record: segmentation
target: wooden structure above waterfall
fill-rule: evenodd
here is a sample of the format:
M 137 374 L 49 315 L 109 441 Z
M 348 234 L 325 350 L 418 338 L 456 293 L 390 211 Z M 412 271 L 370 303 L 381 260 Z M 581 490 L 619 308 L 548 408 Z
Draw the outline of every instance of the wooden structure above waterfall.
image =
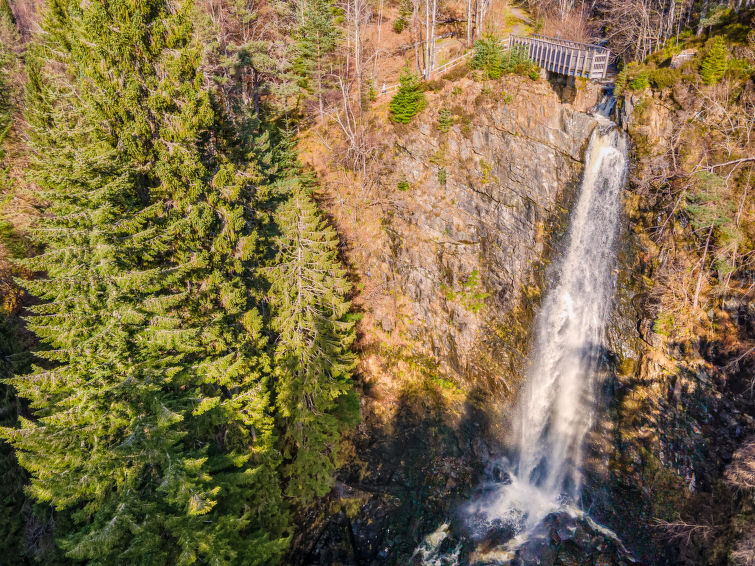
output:
M 605 80 L 608 71 L 610 56 L 610 50 L 600 46 L 538 35 L 527 37 L 511 35 L 509 39 L 509 48 L 520 46 L 527 48 L 530 59 L 543 69 L 548 71 L 565 75 L 587 78 L 600 81 Z

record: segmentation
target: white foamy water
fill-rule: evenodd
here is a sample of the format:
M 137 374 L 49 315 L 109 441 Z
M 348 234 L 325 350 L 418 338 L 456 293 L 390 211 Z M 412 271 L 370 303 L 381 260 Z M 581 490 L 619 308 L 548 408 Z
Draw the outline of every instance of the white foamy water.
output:
M 483 497 L 469 504 L 467 511 L 484 523 L 499 521 L 518 526 L 519 530 L 532 527 L 549 513 L 577 503 L 582 483 L 583 441 L 593 422 L 595 373 L 600 359 L 606 322 L 614 294 L 615 243 L 619 218 L 620 196 L 627 166 L 627 149 L 625 135 L 610 121 L 601 118 L 590 139 L 579 199 L 572 214 L 568 244 L 554 287 L 546 296 L 536 320 L 536 336 L 526 383 L 520 399 L 514 424 L 512 442 L 514 457 L 509 467 L 510 483 L 494 485 Z

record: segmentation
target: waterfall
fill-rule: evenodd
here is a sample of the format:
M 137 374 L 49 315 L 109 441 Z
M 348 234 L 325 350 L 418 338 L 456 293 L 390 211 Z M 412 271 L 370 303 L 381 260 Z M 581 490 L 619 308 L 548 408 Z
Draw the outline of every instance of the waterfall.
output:
M 519 531 L 535 525 L 549 513 L 565 506 L 578 503 L 582 482 L 583 442 L 593 423 L 595 376 L 604 342 L 605 327 L 615 289 L 615 250 L 620 212 L 620 195 L 627 169 L 627 148 L 625 136 L 612 122 L 600 116 L 589 142 L 579 197 L 572 214 L 565 255 L 557 267 L 553 284 L 536 319 L 535 340 L 526 382 L 517 408 L 511 440 L 513 458 L 506 465 L 509 482 L 493 484 L 482 497 L 467 505 L 470 515 L 487 524 L 503 521 L 517 526 Z

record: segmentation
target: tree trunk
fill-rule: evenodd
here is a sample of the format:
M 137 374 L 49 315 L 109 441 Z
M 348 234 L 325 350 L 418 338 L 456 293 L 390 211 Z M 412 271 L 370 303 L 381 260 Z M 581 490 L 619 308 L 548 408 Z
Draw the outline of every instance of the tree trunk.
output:
M 425 63 L 424 76 L 425 80 L 429 80 L 430 68 L 431 63 L 430 61 L 431 57 L 430 46 L 430 0 L 425 0 L 425 10 L 426 14 L 425 31 Z
M 698 278 L 696 285 L 695 293 L 693 301 L 693 310 L 697 310 L 698 305 L 699 301 L 699 295 L 701 288 L 703 278 L 705 271 L 705 262 L 707 255 L 708 248 L 714 225 L 712 223 L 707 234 L 705 247 L 703 256 L 701 262 L 700 270 Z
M 437 0 L 432 0 L 432 21 L 431 28 L 430 51 L 430 75 L 434 69 L 436 65 L 435 56 L 436 58 L 436 22 L 437 4 Z
M 363 109 L 362 102 L 362 83 L 363 83 L 361 58 L 360 31 L 361 5 L 359 4 L 360 0 L 354 0 L 354 59 L 357 91 L 358 107 L 359 112 L 361 113 Z
M 704 0 L 702 8 L 700 12 L 700 17 L 698 25 L 696 32 L 696 36 L 699 37 L 702 35 L 704 27 L 704 21 L 706 17 L 707 19 L 709 4 L 709 0 Z
M 473 0 L 467 0 L 467 22 L 466 41 L 467 47 L 472 47 L 472 23 L 473 25 L 472 16 L 472 6 Z
M 381 48 L 381 32 L 383 16 L 383 8 L 384 0 L 379 0 L 378 18 L 377 43 L 374 57 L 373 72 L 373 80 L 377 81 L 377 65 L 380 52 Z

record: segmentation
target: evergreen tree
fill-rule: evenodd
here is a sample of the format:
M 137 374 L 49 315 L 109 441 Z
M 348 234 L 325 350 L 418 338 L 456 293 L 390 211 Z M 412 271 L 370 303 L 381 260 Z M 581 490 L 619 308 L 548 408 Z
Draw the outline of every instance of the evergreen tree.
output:
M 220 126 L 198 68 L 199 50 L 192 40 L 191 5 L 170 6 L 163 0 L 49 1 L 41 38 L 30 58 L 27 119 L 32 147 L 31 173 L 49 207 L 32 234 L 46 251 L 27 263 L 46 277 L 26 285 L 41 300 L 28 324 L 46 345 L 34 373 L 10 380 L 20 395 L 30 400 L 36 420 L 22 420 L 20 429 L 3 428 L 2 433 L 15 447 L 20 463 L 32 474 L 30 494 L 66 514 L 68 526 L 58 531 L 58 542 L 70 557 L 94 564 L 274 564 L 286 546 L 287 519 L 275 470 L 281 459 L 275 444 L 266 378 L 270 362 L 256 298 L 263 291 L 255 275 L 262 219 L 254 211 L 264 177 L 254 161 L 242 166 L 233 159 L 233 141 Z
M 310 196 L 302 189 L 297 189 L 279 211 L 276 219 L 281 232 L 277 242 L 279 251 L 275 266 L 269 272 L 271 284 L 270 299 L 274 315 L 272 327 L 277 332 L 275 354 L 275 373 L 279 422 L 281 428 L 285 463 L 284 472 L 288 482 L 286 494 L 298 503 L 305 503 L 313 497 L 323 495 L 332 485 L 340 434 L 359 414 L 349 377 L 356 363 L 349 347 L 354 339 L 354 322 L 348 315 L 350 304 L 345 298 L 351 287 L 337 256 L 337 241 L 335 233 L 320 216 Z
M 724 38 L 716 35 L 713 39 L 700 68 L 700 72 L 704 83 L 710 85 L 718 83 L 723 77 L 727 67 L 728 52 Z
M 298 27 L 295 34 L 295 43 L 296 55 L 294 61 L 294 71 L 300 78 L 299 86 L 305 91 L 316 95 L 318 102 L 320 117 L 324 114 L 323 94 L 327 87 L 326 80 L 326 69 L 327 58 L 335 49 L 341 34 L 335 16 L 335 8 L 331 0 L 301 0 L 301 6 L 298 12 Z
M 400 84 L 397 92 L 392 99 L 389 105 L 391 118 L 394 122 L 403 123 L 407 123 L 426 106 L 426 99 L 421 87 L 420 78 L 416 75 L 411 73 L 408 69 L 404 69 L 400 76 Z

